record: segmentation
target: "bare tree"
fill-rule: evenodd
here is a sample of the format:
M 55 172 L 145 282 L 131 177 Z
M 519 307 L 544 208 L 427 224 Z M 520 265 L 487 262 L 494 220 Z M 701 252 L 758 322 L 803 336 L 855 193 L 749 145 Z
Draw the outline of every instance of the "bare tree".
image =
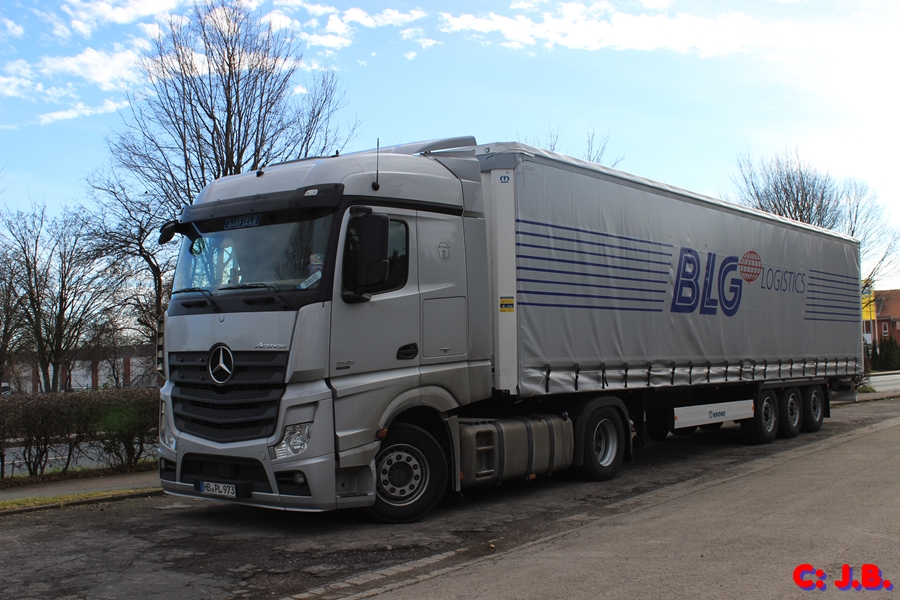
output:
M 175 214 L 185 205 L 190 204 L 202 188 L 219 177 L 257 169 L 274 161 L 340 151 L 355 132 L 356 124 L 343 131 L 336 122 L 336 114 L 345 104 L 344 93 L 334 72 L 322 72 L 312 77 L 307 93 L 297 94 L 298 85 L 294 82 L 302 57 L 290 30 L 276 30 L 241 0 L 199 0 L 187 16 L 170 16 L 139 64 L 147 86 L 126 92 L 130 108 L 122 130 L 107 141 L 116 167 L 135 179 L 135 184 Z
M 598 140 L 596 138 L 596 132 L 594 126 L 590 125 L 587 134 L 586 152 L 582 157 L 583 159 L 597 164 L 601 164 L 605 154 L 609 140 L 609 129 L 606 134 Z M 610 162 L 607 166 L 614 168 L 626 158 L 623 155 Z
M 103 265 L 88 243 L 88 225 L 83 211 L 68 209 L 58 218 L 48 217 L 44 206 L 33 206 L 31 211 L 3 215 L 2 222 L 20 265 L 16 286 L 23 300 L 23 320 L 38 363 L 44 391 L 58 391 L 62 367 L 70 362 L 88 327 L 109 304 L 112 294 L 121 281 L 120 276 Z
M 594 126 L 590 125 L 587 132 L 586 151 L 582 154 L 581 158 L 590 162 L 601 164 L 605 154 L 609 140 L 609 130 L 602 138 L 597 139 L 596 132 Z M 520 138 L 520 142 L 555 152 L 559 141 L 559 128 L 548 127 L 547 133 L 543 139 L 538 136 L 531 138 L 527 136 Z M 609 167 L 614 167 L 624 160 L 624 156 L 620 156 L 608 164 Z
M 900 235 L 885 219 L 883 209 L 865 183 L 856 179 L 837 180 L 827 172 L 819 171 L 800 157 L 798 150 L 755 161 L 747 154 L 737 158 L 738 173 L 732 177 L 737 193 L 737 200 L 742 204 L 802 222 L 834 230 L 859 239 L 863 278 L 861 283 L 863 288 L 872 286 L 879 275 L 894 268 Z
M 21 272 L 20 263 L 16 258 L 11 248 L 8 240 L 0 238 L 0 381 L 7 381 L 8 369 L 15 361 L 15 357 L 21 348 L 24 325 L 23 299 L 17 287 L 17 281 Z
M 547 150 L 552 152 L 556 150 L 559 138 L 559 126 L 554 130 L 553 128 L 548 126 L 548 130 L 546 136 L 542 139 L 538 136 L 531 138 L 527 136 L 522 139 L 522 143 L 530 145 Z
M 801 158 L 796 150 L 755 162 L 748 154 L 737 158 L 738 175 L 733 177 L 740 203 L 775 214 L 828 229 L 835 229 L 841 222 L 842 202 L 839 185 L 829 173 L 819 171 Z
M 127 266 L 129 273 L 125 280 L 124 292 L 121 304 L 126 307 L 137 334 L 135 342 L 154 343 L 158 319 L 163 314 L 171 288 L 171 277 L 174 269 L 177 244 L 158 245 L 158 228 L 170 217 L 167 206 L 148 193 L 132 194 L 115 170 L 89 178 L 89 183 L 95 204 L 91 226 L 92 247 L 98 254 L 106 257 L 110 265 Z

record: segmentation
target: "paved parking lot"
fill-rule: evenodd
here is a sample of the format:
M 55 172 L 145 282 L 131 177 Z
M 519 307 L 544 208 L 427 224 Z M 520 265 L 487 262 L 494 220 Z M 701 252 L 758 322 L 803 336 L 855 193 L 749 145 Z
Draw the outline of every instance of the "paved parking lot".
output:
M 722 576 L 715 570 L 703 572 L 699 557 L 687 560 L 715 531 L 724 544 L 714 563 L 726 555 L 747 556 L 766 550 L 765 531 L 784 532 L 779 514 L 798 529 L 828 526 L 842 540 L 836 525 L 853 527 L 854 516 L 802 512 L 820 492 L 805 492 L 804 482 L 829 475 L 800 472 L 793 478 L 783 473 L 804 461 L 823 465 L 851 449 L 865 457 L 866 444 L 889 447 L 892 442 L 867 433 L 852 443 L 834 443 L 847 435 L 900 416 L 900 400 L 847 405 L 836 409 L 821 431 L 759 447 L 745 446 L 736 425 L 691 436 L 672 436 L 639 451 L 613 482 L 593 483 L 570 477 L 554 477 L 465 493 L 464 498 L 450 497 L 422 522 L 402 526 L 373 524 L 361 513 L 295 514 L 171 497 L 152 497 L 3 517 L 0 521 L 0 598 L 280 598 L 315 591 L 319 597 L 343 597 L 392 589 L 392 594 L 408 593 L 394 587 L 420 576 L 432 579 L 442 592 L 450 592 L 448 577 L 470 577 L 459 565 L 505 564 L 496 557 L 529 553 L 536 540 L 565 540 L 590 535 L 625 541 L 646 535 L 653 515 L 667 515 L 692 527 L 666 536 L 655 551 L 632 556 L 613 546 L 594 557 L 595 571 L 621 572 L 623 581 L 629 580 L 621 565 L 640 565 L 645 578 L 687 577 L 673 597 L 689 597 L 705 579 Z M 896 506 L 896 496 L 886 502 L 875 483 L 886 465 L 867 466 L 862 459 L 857 478 L 846 481 L 852 492 L 835 486 L 835 498 L 872 492 L 873 506 Z M 726 481 L 731 493 L 701 513 L 710 519 L 706 527 L 694 527 L 693 500 Z M 756 562 L 727 572 L 732 591 L 762 590 L 760 597 L 773 597 L 769 588 L 753 587 Z M 733 538 L 727 524 L 753 522 L 763 516 L 768 524 L 757 536 Z M 651 597 L 644 583 L 637 582 L 609 596 Z M 828 558 L 828 569 L 841 562 L 874 561 L 875 557 L 848 553 Z M 797 565 L 764 561 L 772 580 L 783 581 L 783 571 Z M 821 555 L 785 548 L 790 562 L 815 561 Z M 789 494 L 789 507 L 765 501 L 767 490 Z M 492 597 L 547 597 L 515 593 L 507 585 L 494 590 Z M 762 460 L 769 466 L 746 476 L 740 475 Z M 885 533 L 895 549 L 898 538 Z M 471 588 L 457 595 L 471 597 Z M 592 597 L 602 597 L 602 585 Z M 577 584 L 579 576 L 564 579 Z M 449 573 L 433 579 L 434 572 Z

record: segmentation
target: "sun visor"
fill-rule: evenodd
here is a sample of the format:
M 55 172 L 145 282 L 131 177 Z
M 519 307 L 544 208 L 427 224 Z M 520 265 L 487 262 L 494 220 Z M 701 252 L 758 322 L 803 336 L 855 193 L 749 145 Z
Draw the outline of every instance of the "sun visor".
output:
M 278 192 L 260 194 L 244 197 L 206 202 L 185 207 L 179 221 L 185 223 L 211 219 L 268 212 L 338 207 L 342 197 L 344 186 L 340 184 L 325 184 Z

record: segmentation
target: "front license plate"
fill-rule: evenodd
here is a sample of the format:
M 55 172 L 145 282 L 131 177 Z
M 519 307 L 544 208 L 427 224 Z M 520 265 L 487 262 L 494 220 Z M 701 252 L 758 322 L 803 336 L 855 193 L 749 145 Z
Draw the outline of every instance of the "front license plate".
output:
M 235 484 L 227 484 L 212 482 L 200 482 L 200 490 L 201 494 L 220 496 L 232 498 L 236 498 Z

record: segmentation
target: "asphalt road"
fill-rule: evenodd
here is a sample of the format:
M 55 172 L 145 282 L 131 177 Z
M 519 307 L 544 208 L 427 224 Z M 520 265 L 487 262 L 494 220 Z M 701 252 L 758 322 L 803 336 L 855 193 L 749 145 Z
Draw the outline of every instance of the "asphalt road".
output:
M 330 598 L 376 594 L 421 576 L 437 588 L 398 588 L 395 593 L 466 597 L 472 590 L 451 594 L 453 579 L 472 565 L 497 565 L 490 597 L 603 597 L 604 587 L 578 588 L 584 577 L 559 575 L 567 553 L 558 554 L 542 588 L 533 582 L 524 594 L 502 583 L 520 573 L 541 572 L 534 564 L 508 569 L 505 557 L 521 556 L 549 539 L 565 540 L 591 535 L 618 540 L 618 545 L 596 555 L 589 572 L 624 568 L 619 553 L 635 535 L 645 535 L 652 519 L 662 516 L 691 525 L 648 552 L 632 556 L 648 583 L 633 581 L 608 597 L 652 597 L 671 588 L 649 585 L 677 573 L 683 587 L 671 597 L 690 597 L 709 576 L 729 585 L 715 589 L 715 597 L 741 597 L 753 589 L 760 565 L 748 562 L 765 553 L 766 534 L 788 532 L 783 522 L 770 520 L 766 531 L 748 538 L 729 538 L 729 523 L 752 522 L 759 513 L 778 514 L 780 506 L 766 504 L 765 490 L 790 499 L 786 519 L 796 528 L 813 528 L 807 545 L 788 556 L 797 563 L 816 560 L 814 528 L 855 527 L 854 513 L 823 516 L 814 502 L 804 501 L 805 468 L 825 464 L 851 445 L 840 443 L 849 434 L 858 436 L 857 477 L 837 490 L 832 502 L 859 500 L 858 506 L 873 516 L 895 509 L 898 497 L 882 498 L 882 485 L 870 485 L 893 463 L 881 461 L 867 474 L 866 444 L 885 446 L 888 442 L 864 429 L 900 416 L 900 400 L 839 406 L 820 432 L 764 446 L 744 446 L 737 426 L 690 436 L 674 436 L 636 451 L 635 459 L 612 482 L 594 483 L 571 477 L 555 477 L 466 493 L 464 499 L 450 498 L 421 522 L 400 526 L 372 524 L 363 513 L 295 514 L 170 497 L 154 497 L 9 516 L 0 519 L 0 598 L 282 598 L 293 595 Z M 693 507 L 685 489 L 712 489 L 721 484 L 729 491 L 719 502 Z M 716 569 L 705 568 L 697 550 L 713 531 L 725 546 L 714 556 Z M 763 561 L 765 576 L 782 581 L 795 565 Z M 839 562 L 874 561 L 878 558 L 851 552 L 830 559 L 830 575 Z M 896 549 L 898 536 L 890 534 L 882 541 Z

